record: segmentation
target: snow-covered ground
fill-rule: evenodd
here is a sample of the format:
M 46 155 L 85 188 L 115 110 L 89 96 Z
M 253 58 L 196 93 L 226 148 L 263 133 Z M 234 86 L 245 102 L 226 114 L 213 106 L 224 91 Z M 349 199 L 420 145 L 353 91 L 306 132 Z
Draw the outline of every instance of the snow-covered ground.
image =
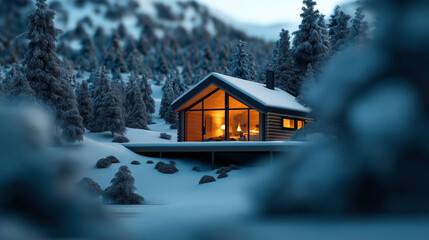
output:
M 154 164 L 147 164 L 148 159 L 157 163 L 160 159 L 141 156 L 130 151 L 118 143 L 111 143 L 112 139 L 110 133 L 91 133 L 87 132 L 82 143 L 75 145 L 52 149 L 53 152 L 74 159 L 80 166 L 81 171 L 77 181 L 82 177 L 90 177 L 100 184 L 102 188 L 108 187 L 112 179 L 120 166 L 125 165 L 129 167 L 136 181 L 137 193 L 145 197 L 145 205 L 105 206 L 106 210 L 114 215 L 118 222 L 118 228 L 136 235 L 138 239 L 285 239 L 425 239 L 429 234 L 429 219 L 378 217 L 362 219 L 324 219 L 304 218 L 270 219 L 262 218 L 256 214 L 256 208 L 252 199 L 255 180 L 259 175 L 266 174 L 263 167 L 246 167 L 230 172 L 228 177 L 209 184 L 198 185 L 200 178 L 204 175 L 217 176 L 207 163 L 186 159 L 174 159 L 180 172 L 170 175 L 161 173 L 154 169 Z M 133 142 L 176 142 L 176 130 L 171 130 L 167 124 L 155 114 L 153 119 L 155 124 L 149 125 L 150 130 L 127 129 L 126 136 Z M 98 159 L 103 158 L 110 155 L 114 155 L 120 160 L 120 164 L 115 164 L 105 169 L 96 169 L 95 165 Z M 157 111 L 159 108 L 162 95 L 161 86 L 156 86 L 151 81 Z M 165 140 L 158 137 L 162 131 L 172 135 L 172 140 Z M 191 171 L 194 165 L 200 166 L 201 172 Z M 141 161 L 141 165 L 130 165 L 133 160 Z

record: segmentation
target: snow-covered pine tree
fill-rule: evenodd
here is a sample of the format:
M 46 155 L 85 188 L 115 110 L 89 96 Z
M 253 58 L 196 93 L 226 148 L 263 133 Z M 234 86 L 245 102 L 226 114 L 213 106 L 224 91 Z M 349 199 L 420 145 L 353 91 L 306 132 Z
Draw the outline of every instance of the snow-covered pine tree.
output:
M 123 106 L 121 106 L 121 101 L 117 93 L 111 87 L 105 96 L 104 96 L 100 111 L 102 115 L 103 130 L 112 132 L 112 138 L 116 134 L 122 135 L 126 131 L 125 126 L 125 119 Z
M 127 115 L 130 114 L 131 111 L 134 105 L 134 101 L 135 99 L 134 94 L 134 90 L 136 87 L 136 77 L 137 77 L 135 72 L 131 72 L 129 76 L 129 78 L 127 86 L 125 92 L 124 105 Z
M 161 118 L 165 118 L 168 109 L 171 104 L 174 100 L 176 96 L 175 84 L 176 78 L 176 74 L 173 72 L 174 73 L 170 74 L 164 84 L 163 89 L 162 87 L 163 93 L 161 102 L 161 106 L 159 111 L 159 115 Z
M 93 104 L 92 113 L 92 117 L 90 122 L 87 128 L 92 132 L 101 132 L 106 130 L 103 123 L 103 111 L 104 111 L 103 107 L 104 99 L 110 89 L 109 85 L 110 81 L 107 71 L 105 67 L 99 67 L 93 74 L 94 78 L 93 79 L 93 87 L 91 92 L 92 98 L 92 106 Z
M 78 136 L 78 132 L 83 134 L 83 126 L 81 117 L 73 116 L 72 113 L 78 113 L 76 98 L 70 85 L 64 78 L 67 73 L 61 65 L 62 63 L 56 52 L 56 48 L 57 36 L 62 32 L 55 27 L 54 21 L 55 12 L 49 9 L 46 0 L 37 0 L 36 5 L 37 9 L 28 16 L 29 23 L 27 32 L 22 34 L 17 38 L 24 38 L 30 41 L 28 49 L 23 62 L 24 68 L 24 72 L 31 88 L 35 91 L 36 97 L 52 107 L 56 113 L 57 125 L 60 129 L 67 124 L 76 124 L 72 126 L 67 126 L 67 129 L 76 128 L 72 131 L 63 131 L 63 134 L 73 132 L 77 135 L 63 136 L 69 141 L 78 141 L 82 139 L 82 135 Z M 66 119 L 72 117 L 73 121 Z
M 115 73 L 112 77 L 113 80 L 110 86 L 112 91 L 117 97 L 117 98 L 119 101 L 119 105 L 122 111 L 122 115 L 126 118 L 127 111 L 126 110 L 124 106 L 124 102 L 125 94 L 126 87 L 119 69 L 113 72 Z
M 280 38 L 276 44 L 277 48 L 276 49 L 277 56 L 274 58 L 273 69 L 275 72 L 276 82 L 276 86 L 277 86 L 295 96 L 297 96 L 298 92 L 298 80 L 296 76 L 297 71 L 293 59 L 292 52 L 290 48 L 290 36 L 287 30 L 282 29 L 280 34 Z
M 213 54 L 213 53 L 208 45 L 207 44 L 202 52 L 202 54 L 200 60 L 201 60 L 199 65 L 198 67 L 207 72 L 215 72 L 217 71 L 216 64 Z
M 62 118 L 61 125 L 62 134 L 66 141 L 70 142 L 81 141 L 83 140 L 83 136 L 85 132 L 83 123 L 83 119 L 80 115 L 78 110 L 75 108 L 72 109 L 62 114 Z
M 191 86 L 194 84 L 193 81 L 192 72 L 192 68 L 189 62 L 187 62 L 184 66 L 181 73 L 181 76 L 183 80 L 186 85 Z
M 331 46 L 329 36 L 329 29 L 326 24 L 325 17 L 325 15 L 321 14 L 320 14 L 319 18 L 317 22 L 318 26 L 319 25 L 321 32 L 320 30 L 322 40 L 324 45 L 328 47 L 328 48 L 330 52 Z M 327 57 L 328 53 L 325 57 Z M 323 58 L 322 61 L 323 63 Z
M 254 81 L 256 79 L 254 65 L 255 64 L 250 61 L 252 60 L 247 52 L 246 47 L 247 43 L 243 41 L 239 40 L 235 48 L 234 49 L 228 65 L 228 67 L 231 76 L 243 79 L 250 80 Z
M 302 8 L 303 12 L 301 15 L 302 21 L 297 31 L 293 33 L 294 37 L 293 42 L 293 47 L 294 61 L 298 71 L 297 78 L 298 78 L 297 85 L 297 89 L 300 89 L 305 73 L 306 73 L 308 64 L 311 64 L 313 68 L 318 69 L 320 64 L 324 61 L 329 52 L 329 48 L 323 38 L 323 33 L 321 28 L 318 23 L 320 15 L 318 10 L 315 10 L 316 1 L 311 0 L 303 0 L 305 7 Z
M 137 49 L 133 49 L 129 54 L 127 58 L 127 63 L 128 69 L 130 72 L 134 72 L 133 71 L 139 74 L 142 74 L 143 72 L 143 58 L 141 54 Z
M 161 82 L 163 79 L 160 78 L 163 76 L 167 76 L 169 73 L 169 68 L 167 62 L 165 58 L 162 54 L 159 54 L 154 67 L 154 71 L 157 75 L 157 80 Z
M 5 88 L 5 97 L 10 100 L 26 101 L 30 102 L 35 100 L 35 92 L 30 86 L 24 74 L 23 74 L 19 69 L 14 71 L 13 78 L 8 84 L 7 88 Z
M 331 47 L 331 54 L 335 54 L 342 50 L 342 49 L 347 43 L 350 34 L 349 21 L 351 18 L 350 16 L 341 10 L 339 6 L 336 6 L 336 7 L 333 14 L 331 15 L 330 19 L 329 28 L 329 32 Z
M 83 123 L 86 128 L 89 124 L 91 119 L 92 113 L 92 108 L 91 95 L 87 83 L 84 79 L 81 84 L 79 86 L 77 90 L 77 96 L 78 108 L 79 112 L 83 119 Z
M 153 98 L 152 99 L 152 94 L 153 92 L 151 87 L 145 74 L 143 74 L 139 81 L 138 85 L 143 97 L 143 102 L 144 102 L 146 106 L 147 116 L 148 116 L 147 123 L 152 123 L 152 114 L 154 114 L 156 110 L 155 107 L 155 102 Z
M 148 121 L 148 113 L 146 109 L 146 106 L 144 102 L 142 93 L 139 88 L 136 84 L 136 77 L 134 73 L 131 73 L 129 82 L 125 98 L 126 99 L 125 104 L 126 108 L 128 109 L 127 116 L 125 123 L 125 126 L 132 128 L 143 129 L 148 129 L 147 125 Z
M 79 57 L 79 66 L 81 71 L 90 71 L 96 68 L 98 64 L 97 57 L 96 59 L 94 46 L 91 38 L 89 35 L 85 34 L 82 38 L 81 43 L 81 49 Z
M 135 193 L 136 187 L 134 186 L 135 180 L 131 174 L 131 171 L 125 166 L 121 166 L 115 176 L 111 181 L 111 186 L 105 189 L 102 195 L 104 201 L 111 204 L 140 204 L 144 201 L 143 197 Z
M 363 12 L 364 9 L 361 7 L 356 9 L 355 16 L 352 21 L 352 25 L 350 31 L 350 40 L 351 44 L 357 44 L 364 43 L 368 41 L 368 28 L 369 30 L 368 22 L 364 20 L 365 16 Z
M 224 42 L 220 48 L 217 54 L 217 61 L 218 71 L 222 71 L 227 67 L 230 51 L 229 44 L 226 42 Z
M 127 65 L 125 63 L 125 59 L 124 61 L 125 56 L 124 52 L 120 44 L 120 39 L 119 35 L 117 31 L 114 31 L 112 35 L 109 48 L 109 52 L 105 59 L 104 63 L 106 67 L 112 71 L 118 69 L 119 69 L 121 73 L 127 73 L 128 71 Z

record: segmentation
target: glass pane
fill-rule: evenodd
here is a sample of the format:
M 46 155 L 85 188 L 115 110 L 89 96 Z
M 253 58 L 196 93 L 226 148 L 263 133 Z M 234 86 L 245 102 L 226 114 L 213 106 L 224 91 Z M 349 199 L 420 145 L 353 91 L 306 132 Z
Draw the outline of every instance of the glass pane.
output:
M 223 110 L 218 110 L 216 111 L 204 111 L 204 124 L 205 130 L 204 141 L 224 141 L 225 139 L 225 111 Z
M 200 102 L 200 103 L 191 108 L 191 110 L 202 110 L 202 102 Z
M 294 129 L 295 127 L 295 121 L 293 119 L 289 119 L 285 118 L 283 120 L 283 128 L 289 128 Z
M 248 141 L 248 110 L 230 110 L 229 113 L 229 141 Z
M 185 141 L 202 141 L 202 111 L 189 111 L 185 113 Z
M 305 123 L 305 122 L 301 120 L 297 120 L 297 129 L 299 129 L 303 127 L 304 127 Z
M 229 99 L 229 108 L 249 108 L 248 106 L 242 103 L 234 98 L 230 96 Z
M 213 94 L 209 97 L 204 100 L 204 109 L 225 109 L 225 92 L 221 90 L 219 90 Z
M 251 109 L 250 112 L 250 139 L 248 140 L 253 141 L 259 141 L 260 126 L 259 123 L 259 112 L 253 109 Z

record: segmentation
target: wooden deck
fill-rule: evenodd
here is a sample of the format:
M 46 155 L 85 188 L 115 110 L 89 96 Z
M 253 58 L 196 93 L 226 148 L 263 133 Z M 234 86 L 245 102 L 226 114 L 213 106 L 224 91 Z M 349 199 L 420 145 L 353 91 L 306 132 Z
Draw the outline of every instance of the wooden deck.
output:
M 289 152 L 309 145 L 305 142 L 283 141 L 284 142 L 279 141 L 277 142 L 187 142 L 165 143 L 126 143 L 122 145 L 136 153 L 141 154 L 145 154 L 149 153 L 158 155 L 161 159 L 165 153 L 207 153 L 211 154 L 212 167 L 214 168 L 216 153 L 241 153 L 245 154 L 252 153 L 268 153 L 271 161 L 273 161 L 274 153 L 280 153 Z

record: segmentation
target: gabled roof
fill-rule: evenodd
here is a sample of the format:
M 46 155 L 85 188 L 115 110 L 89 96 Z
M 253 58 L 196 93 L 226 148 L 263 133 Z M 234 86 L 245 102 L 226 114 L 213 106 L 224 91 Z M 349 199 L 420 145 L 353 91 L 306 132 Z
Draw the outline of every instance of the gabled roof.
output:
M 278 88 L 273 90 L 266 88 L 265 84 L 258 83 L 233 77 L 232 77 L 217 73 L 211 73 L 193 87 L 187 91 L 172 103 L 172 106 L 175 111 L 183 110 L 183 108 L 190 100 L 203 91 L 213 85 L 223 90 L 235 98 L 236 98 L 244 103 L 257 110 L 265 112 L 272 112 L 305 117 L 312 110 L 297 102 L 296 98 L 290 94 Z

